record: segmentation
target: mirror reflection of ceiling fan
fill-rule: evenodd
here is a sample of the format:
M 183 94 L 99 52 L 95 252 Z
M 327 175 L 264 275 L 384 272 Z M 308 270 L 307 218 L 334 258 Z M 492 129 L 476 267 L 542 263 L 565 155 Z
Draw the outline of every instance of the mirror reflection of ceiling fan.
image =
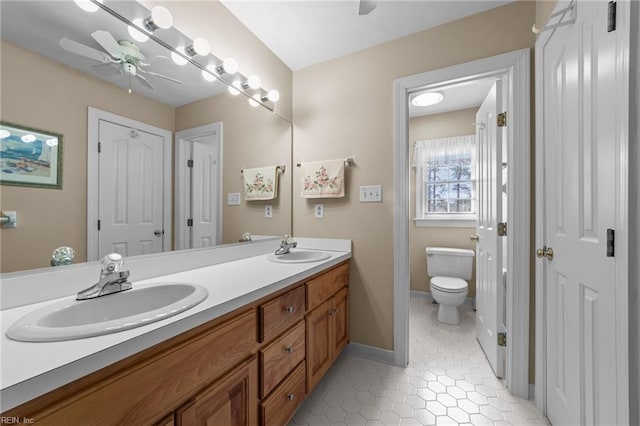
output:
M 121 74 L 127 75 L 129 79 L 129 92 L 131 92 L 131 78 L 133 77 L 142 84 L 150 89 L 154 89 L 153 86 L 145 76 L 151 76 L 171 81 L 175 83 L 181 84 L 181 81 L 167 76 L 156 73 L 147 69 L 151 64 L 142 61 L 146 59 L 137 45 L 130 41 L 126 40 L 117 41 L 108 31 L 96 30 L 91 35 L 105 51 L 102 51 L 66 38 L 59 39 L 59 44 L 66 51 L 100 62 L 92 67 L 97 73 L 105 76 L 109 76 Z

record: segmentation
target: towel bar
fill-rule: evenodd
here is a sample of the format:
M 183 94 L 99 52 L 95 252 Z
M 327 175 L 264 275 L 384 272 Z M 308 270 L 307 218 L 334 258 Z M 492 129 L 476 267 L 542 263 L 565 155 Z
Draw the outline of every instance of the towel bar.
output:
M 355 163 L 354 162 L 353 158 L 346 158 L 344 161 L 347 166 L 351 166 Z M 296 165 L 297 167 L 301 167 L 301 163 L 297 163 Z
M 276 165 L 276 170 L 280 171 L 281 173 L 285 173 L 286 169 L 286 165 L 278 165 L 277 167 Z M 245 170 L 241 169 L 240 173 L 244 173 L 244 171 Z

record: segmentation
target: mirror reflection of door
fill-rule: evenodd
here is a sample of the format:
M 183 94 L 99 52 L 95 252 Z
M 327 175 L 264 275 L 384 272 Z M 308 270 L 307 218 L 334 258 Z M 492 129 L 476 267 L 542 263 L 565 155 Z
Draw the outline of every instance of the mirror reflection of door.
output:
M 163 204 L 163 161 L 164 139 L 160 136 L 141 130 L 106 121 L 100 119 L 99 132 L 99 196 L 98 253 L 100 258 L 109 253 L 116 252 L 126 256 L 163 252 L 164 219 Z
M 182 131 L 176 133 L 176 245 L 175 249 L 202 248 L 210 247 L 220 244 L 221 234 L 221 170 L 221 155 L 222 123 L 215 123 Z

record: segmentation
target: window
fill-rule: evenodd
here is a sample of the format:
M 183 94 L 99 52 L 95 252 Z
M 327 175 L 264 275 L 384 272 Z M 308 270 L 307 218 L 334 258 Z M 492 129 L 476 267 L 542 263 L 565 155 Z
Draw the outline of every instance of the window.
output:
M 475 161 L 475 135 L 432 140 L 416 141 L 414 152 L 414 165 L 416 169 L 416 222 L 418 226 L 475 226 L 476 214 L 474 171 Z

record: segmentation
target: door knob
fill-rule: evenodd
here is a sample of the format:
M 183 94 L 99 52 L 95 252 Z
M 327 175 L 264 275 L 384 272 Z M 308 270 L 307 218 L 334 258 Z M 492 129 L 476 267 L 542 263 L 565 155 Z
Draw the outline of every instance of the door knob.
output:
M 479 241 L 480 238 L 479 235 L 473 234 L 475 235 L 470 235 L 470 237 L 469 237 L 471 241 L 477 241 L 475 242 Z
M 554 254 L 553 249 L 550 247 L 543 246 L 543 248 L 541 248 L 537 249 L 536 254 L 538 258 L 542 258 L 546 257 L 549 261 L 553 260 Z
M 156 230 L 155 229 L 154 234 L 157 237 L 161 237 L 164 233 L 164 231 L 162 230 Z

